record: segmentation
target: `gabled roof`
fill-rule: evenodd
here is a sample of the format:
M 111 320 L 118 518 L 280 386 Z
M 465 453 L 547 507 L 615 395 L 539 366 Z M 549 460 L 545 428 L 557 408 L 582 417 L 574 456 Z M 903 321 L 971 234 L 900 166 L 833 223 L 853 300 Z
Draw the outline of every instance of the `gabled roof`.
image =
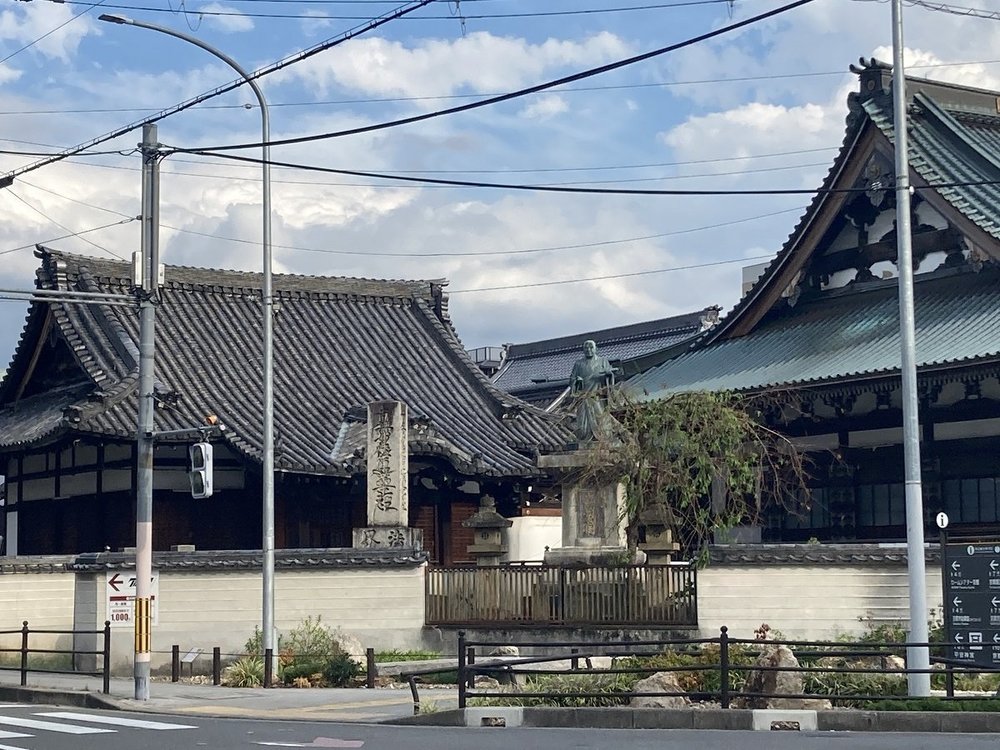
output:
M 883 154 L 891 165 L 894 135 L 890 68 L 877 61 L 862 61 L 864 67 L 851 69 L 861 76 L 861 93 L 851 93 L 844 142 L 821 187 L 779 253 L 732 312 L 694 344 L 688 354 L 657 367 L 629 383 L 652 397 L 677 390 L 718 389 L 748 389 L 852 377 L 872 372 L 899 372 L 899 348 L 890 328 L 898 323 L 898 312 L 890 310 L 889 298 L 897 294 L 897 281 L 861 283 L 850 289 L 823 292 L 814 299 L 799 299 L 787 293 L 799 283 L 829 231 L 856 193 L 845 192 L 867 182 L 863 171 L 872 154 Z M 911 78 L 907 78 L 911 180 L 920 198 L 934 208 L 992 264 L 1000 259 L 1000 134 L 999 93 Z M 997 273 L 985 269 L 981 276 L 960 272 L 948 281 L 949 271 L 935 272 L 925 280 L 918 276 L 916 303 L 919 366 L 929 367 L 945 362 L 997 356 L 995 343 L 996 331 L 989 318 L 1000 312 Z M 867 319 L 875 342 L 868 350 L 844 348 L 842 338 L 851 334 L 851 322 Z M 958 331 L 938 339 L 949 326 L 940 315 L 955 314 L 957 322 L 972 316 L 984 327 L 977 331 Z M 980 290 L 968 307 L 935 295 L 939 288 L 963 298 L 966 293 L 964 285 Z M 831 310 L 842 310 L 847 319 L 827 316 Z
M 276 467 L 283 471 L 343 475 L 363 470 L 364 405 L 375 400 L 401 400 L 410 407 L 412 453 L 443 456 L 464 473 L 516 477 L 534 473 L 533 451 L 562 447 L 568 438 L 566 429 L 553 418 L 497 389 L 469 359 L 448 319 L 442 281 L 402 281 L 275 275 L 274 375 Z M 164 407 L 157 410 L 156 430 L 178 430 L 202 424 L 205 416 L 214 413 L 228 428 L 226 439 L 249 459 L 261 461 L 261 274 L 167 266 L 156 317 L 156 390 Z M 133 440 L 137 413 L 137 315 L 134 308 L 35 302 L 0 395 L 0 448 L 44 441 L 63 430 Z M 86 386 L 17 399 L 18 381 L 31 375 L 28 361 L 45 307 L 51 308 L 57 335 L 66 341 L 88 381 Z M 132 269 L 126 263 L 71 255 L 39 247 L 39 288 L 129 293 Z
M 698 311 L 662 319 L 528 343 L 507 345 L 504 363 L 492 380 L 502 390 L 525 398 L 534 391 L 554 388 L 563 389 L 568 383 L 573 363 L 580 357 L 583 342 L 594 339 L 601 355 L 618 364 L 635 360 L 667 350 L 691 339 L 717 320 L 719 307 L 710 307 Z
M 690 353 L 628 381 L 634 392 L 660 395 L 679 390 L 729 391 L 756 390 L 777 386 L 815 385 L 827 381 L 883 376 L 900 370 L 899 306 L 896 282 L 890 278 L 867 287 L 847 287 L 775 313 L 749 335 L 729 339 Z M 977 273 L 965 268 L 916 277 L 916 364 L 921 370 L 1000 358 L 1000 269 L 990 269 Z

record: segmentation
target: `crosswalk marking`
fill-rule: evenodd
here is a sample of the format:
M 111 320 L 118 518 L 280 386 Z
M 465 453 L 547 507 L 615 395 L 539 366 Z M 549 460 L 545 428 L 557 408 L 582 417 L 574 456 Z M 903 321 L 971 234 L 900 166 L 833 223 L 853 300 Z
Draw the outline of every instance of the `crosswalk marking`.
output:
M 82 735 L 86 734 L 109 733 L 114 733 L 114 730 L 90 727 L 84 727 L 30 719 L 15 718 L 7 716 L 0 716 L 0 724 L 4 724 L 23 728 L 50 731 L 66 734 Z
M 20 747 L 1 744 L 0 745 L 0 750 L 27 750 L 26 748 L 22 748 Z
M 135 728 L 157 730 L 197 729 L 196 726 L 135 719 L 115 716 L 95 715 L 71 712 L 37 712 L 33 715 L 44 717 L 53 718 Z
M 34 735 L 15 732 L 0 730 L 0 739 L 9 739 L 30 737 Z

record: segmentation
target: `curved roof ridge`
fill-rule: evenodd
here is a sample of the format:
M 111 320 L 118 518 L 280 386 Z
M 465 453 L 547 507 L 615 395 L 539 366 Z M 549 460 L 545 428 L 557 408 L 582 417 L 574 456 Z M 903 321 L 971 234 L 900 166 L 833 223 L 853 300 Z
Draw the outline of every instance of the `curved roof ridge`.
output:
M 914 96 L 914 102 L 924 109 L 924 116 L 930 116 L 942 127 L 946 129 L 954 141 L 953 145 L 966 151 L 993 171 L 996 178 L 1000 178 L 1000 159 L 984 150 L 977 144 L 964 136 L 959 125 L 954 116 L 928 96 L 922 92 L 916 92 Z

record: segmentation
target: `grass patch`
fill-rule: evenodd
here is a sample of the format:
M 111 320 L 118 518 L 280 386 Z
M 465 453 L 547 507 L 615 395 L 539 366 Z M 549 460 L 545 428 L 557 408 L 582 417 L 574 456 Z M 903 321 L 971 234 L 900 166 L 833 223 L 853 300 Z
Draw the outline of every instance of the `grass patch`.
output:
M 389 650 L 377 651 L 375 654 L 375 660 L 380 663 L 393 662 L 399 662 L 422 661 L 440 658 L 440 654 L 436 652 L 414 650 L 408 651 L 394 650 Z

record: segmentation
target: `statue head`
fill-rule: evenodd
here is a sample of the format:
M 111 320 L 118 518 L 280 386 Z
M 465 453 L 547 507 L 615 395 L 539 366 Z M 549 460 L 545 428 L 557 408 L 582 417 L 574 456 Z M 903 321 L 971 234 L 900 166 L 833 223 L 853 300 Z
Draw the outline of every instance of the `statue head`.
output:
M 595 341 L 591 340 L 586 340 L 583 345 L 583 352 L 585 357 L 589 359 L 595 356 L 597 352 L 597 347 Z

